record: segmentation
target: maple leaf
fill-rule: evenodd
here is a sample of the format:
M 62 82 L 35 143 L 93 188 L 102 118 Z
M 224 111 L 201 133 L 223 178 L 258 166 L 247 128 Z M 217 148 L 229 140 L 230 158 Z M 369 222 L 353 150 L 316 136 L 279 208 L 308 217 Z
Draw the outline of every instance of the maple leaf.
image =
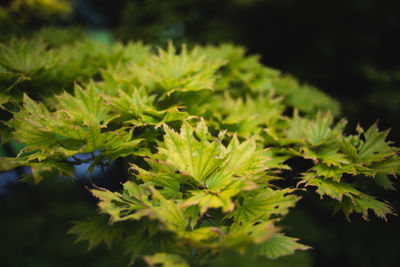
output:
M 318 146 L 328 141 L 335 140 L 333 139 L 340 135 L 342 130 L 347 123 L 343 120 L 333 127 L 333 116 L 329 113 L 323 114 L 318 112 L 314 119 L 303 118 L 299 116 L 298 111 L 295 111 L 288 130 L 287 131 L 287 135 L 290 139 L 299 140 L 303 140 L 313 146 Z
M 166 133 L 164 139 L 165 148 L 159 148 L 159 152 L 165 159 L 167 164 L 174 167 L 180 172 L 192 178 L 196 181 L 197 185 L 203 187 L 203 189 L 190 191 L 191 195 L 184 203 L 185 206 L 199 205 L 201 214 L 203 214 L 210 208 L 217 208 L 222 207 L 224 212 L 233 211 L 234 205 L 231 198 L 244 191 L 255 190 L 258 186 L 250 180 L 242 179 L 246 176 L 250 177 L 254 179 L 266 169 L 265 162 L 268 159 L 262 154 L 263 150 L 257 150 L 255 140 L 251 139 L 240 144 L 235 135 L 227 147 L 218 141 L 208 141 L 209 135 L 207 127 L 202 118 L 194 130 L 187 122 L 184 122 L 179 134 L 165 126 L 164 128 Z
M 321 197 L 321 199 L 324 195 L 328 195 L 330 197 L 339 201 L 342 201 L 344 195 L 345 196 L 352 198 L 352 197 L 360 194 L 360 191 L 355 188 L 351 185 L 343 182 L 338 182 L 327 179 L 314 177 L 314 178 L 304 180 L 299 183 L 305 183 L 305 186 L 316 186 L 317 188 L 317 192 Z
M 284 108 L 281 102 L 282 98 L 274 97 L 272 93 L 266 96 L 260 95 L 255 98 L 248 96 L 244 99 L 240 98 L 235 99 L 227 94 L 222 97 L 218 97 L 217 102 L 218 102 L 217 111 L 214 116 L 222 123 L 222 127 L 226 127 L 231 130 L 237 132 L 240 136 L 249 137 L 256 134 L 259 134 L 262 128 L 259 126 L 264 125 L 270 126 L 280 119 Z M 213 102 L 209 102 L 210 106 L 214 104 Z
M 124 190 L 122 194 L 117 192 L 112 192 L 106 189 L 99 188 L 91 190 L 92 194 L 100 200 L 98 204 L 100 208 L 102 213 L 109 214 L 111 217 L 112 222 L 127 220 L 138 220 L 147 215 L 147 210 L 152 204 L 149 202 L 148 197 L 150 192 L 144 188 L 130 182 L 124 183 Z
M 56 54 L 54 50 L 48 51 L 46 43 L 42 39 L 38 38 L 33 39 L 28 42 L 27 40 L 19 40 L 13 37 L 8 44 L 0 44 L 0 64 L 6 69 L 11 72 L 23 75 L 31 76 L 39 74 L 54 67 L 60 61 L 60 55 Z
M 234 224 L 229 227 L 229 232 L 224 235 L 221 244 L 224 247 L 234 249 L 242 253 L 244 253 L 249 245 L 257 245 L 261 244 L 265 242 L 273 236 L 278 230 L 271 221 L 264 221 L 259 223 L 250 222 L 239 225 Z
M 362 214 L 364 219 L 367 219 L 368 215 L 367 211 L 369 209 L 373 210 L 376 215 L 381 218 L 385 220 L 388 214 L 395 214 L 393 208 L 388 204 L 384 202 L 379 201 L 374 197 L 359 191 L 352 185 L 347 183 L 339 182 L 341 183 L 330 180 L 321 178 L 313 178 L 300 182 L 303 183 L 304 181 L 306 186 L 317 186 L 317 191 L 321 198 L 325 195 L 337 200 L 342 203 L 337 205 L 336 210 L 343 210 L 347 218 L 349 218 L 349 215 L 353 212 L 357 212 Z
M 77 238 L 75 242 L 86 240 L 90 241 L 89 242 L 89 251 L 98 245 L 103 242 L 109 247 L 111 246 L 114 241 L 121 239 L 123 235 L 126 231 L 125 225 L 117 224 L 109 225 L 105 217 L 103 216 L 98 216 L 85 221 L 74 222 L 74 225 L 69 229 L 68 233 L 73 234 L 77 234 Z
M 345 198 L 342 204 L 336 206 L 335 211 L 339 210 L 343 210 L 343 211 L 349 221 L 349 215 L 354 212 L 361 213 L 364 219 L 368 221 L 368 210 L 372 210 L 376 216 L 386 221 L 387 221 L 387 215 L 389 214 L 396 215 L 393 208 L 387 203 L 378 200 L 374 197 L 366 194 L 361 193 L 357 196 L 353 196 L 350 198 Z
M 218 72 L 221 77 L 216 82 L 216 88 L 220 90 L 225 90 L 228 88 L 232 88 L 240 84 L 242 88 L 249 89 L 255 92 L 264 92 L 272 89 L 272 80 L 278 76 L 279 72 L 277 70 L 263 66 L 260 62 L 260 58 L 258 55 L 246 56 L 246 48 L 239 46 L 225 43 L 217 47 L 213 46 L 207 46 L 201 49 L 202 54 L 206 55 L 210 60 L 221 59 L 225 64 L 223 69 Z
M 257 255 L 261 255 L 271 259 L 275 259 L 279 257 L 288 255 L 292 254 L 297 250 L 306 250 L 311 248 L 307 246 L 297 242 L 298 239 L 286 236 L 280 233 L 276 233 L 269 239 L 264 243 L 256 246 L 255 253 Z
M 200 185 L 204 185 L 208 177 L 224 160 L 224 153 L 223 144 L 216 142 L 209 142 L 207 139 L 208 131 L 204 120 L 202 119 L 195 130 L 188 122 L 184 121 L 179 134 L 167 126 L 164 127 L 165 132 L 164 139 L 165 148 L 159 148 L 159 152 L 164 155 L 165 155 L 167 163 L 173 166 L 178 170 L 190 176 Z M 199 141 L 194 138 L 194 133 L 198 134 Z
M 48 109 L 42 104 L 38 104 L 26 95 L 25 94 L 23 99 L 24 103 L 24 108 L 19 112 L 14 114 L 14 118 L 9 123 L 14 130 L 14 135 L 18 136 L 18 140 L 28 145 L 28 147 L 32 150 L 40 149 L 44 151 L 49 151 L 57 145 L 56 133 L 52 132 L 52 126 L 58 124 L 57 120 L 53 117 Z
M 288 213 L 288 209 L 295 206 L 296 203 L 300 198 L 292 194 L 293 189 L 284 189 L 282 190 L 264 190 L 252 196 L 253 195 L 246 196 L 242 204 L 237 207 L 233 214 L 237 223 L 252 222 L 257 221 L 260 219 L 265 220 L 269 220 L 272 215 L 284 215 Z
M 169 200 L 165 198 L 162 194 L 153 188 L 150 188 L 151 190 L 153 202 L 158 201 L 158 206 L 152 206 L 149 211 L 150 213 L 150 218 L 155 218 L 162 222 L 167 229 L 176 232 L 183 231 L 186 229 L 187 221 L 182 208 L 173 201 L 175 200 Z
M 391 144 L 385 141 L 390 131 L 388 130 L 381 132 L 378 131 L 377 124 L 373 124 L 365 133 L 361 127 L 357 128 L 360 134 L 364 135 L 365 141 L 361 140 L 358 146 L 358 154 L 360 159 L 364 162 L 380 161 L 386 157 L 394 155 L 396 150 L 389 145 Z
M 185 46 L 182 46 L 181 52 L 177 55 L 176 49 L 170 41 L 167 50 L 158 49 L 158 56 L 152 56 L 146 65 L 144 75 L 150 80 L 146 84 L 153 83 L 156 90 L 159 89 L 163 90 L 168 95 L 176 91 L 181 92 L 204 90 L 205 89 L 212 90 L 214 82 L 215 82 L 214 73 L 224 62 L 216 60 L 212 61 L 209 61 L 199 53 L 199 49 L 196 48 L 189 52 Z
M 85 89 L 85 90 L 76 84 L 74 90 L 74 96 L 66 93 L 57 96 L 57 111 L 62 114 L 65 114 L 65 118 L 76 125 L 83 125 L 90 126 L 95 125 L 101 128 L 106 127 L 109 122 L 115 118 L 115 115 L 110 114 L 110 108 L 105 105 L 105 101 L 95 84 L 91 83 Z
M 200 214 L 204 214 L 208 209 L 215 208 L 222 208 L 222 211 L 226 213 L 234 210 L 235 206 L 234 201 L 233 203 L 232 198 L 242 192 L 249 191 L 259 188 L 256 184 L 250 181 L 243 181 L 236 179 L 232 179 L 230 184 L 213 190 L 200 190 L 190 191 L 191 195 L 183 204 L 185 206 L 198 205 L 200 209 Z

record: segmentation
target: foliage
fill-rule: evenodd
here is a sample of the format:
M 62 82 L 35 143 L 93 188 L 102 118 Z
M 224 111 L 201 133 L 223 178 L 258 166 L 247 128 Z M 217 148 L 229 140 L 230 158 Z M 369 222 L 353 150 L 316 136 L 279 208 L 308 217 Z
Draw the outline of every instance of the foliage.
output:
M 227 249 L 273 259 L 310 248 L 283 233 L 277 224 L 300 199 L 302 195 L 313 189 L 322 197 L 329 196 L 336 204 L 336 210 L 342 210 L 348 218 L 351 213 L 359 213 L 367 220 L 369 210 L 384 219 L 395 212 L 388 203 L 373 196 L 367 182 L 386 189 L 393 189 L 391 178 L 399 173 L 398 149 L 386 140 L 389 131 L 379 132 L 376 124 L 365 130 L 360 125 L 352 135 L 345 132 L 346 120 L 338 120 L 339 108 L 335 101 L 322 92 L 261 64 L 256 56 L 246 56 L 244 48 L 226 44 L 218 46 L 175 47 L 171 42 L 165 50 L 137 43 L 102 45 L 86 39 L 73 41 L 64 45 L 51 44 L 42 37 L 37 36 L 30 40 L 13 40 L 1 46 L 0 62 L 1 72 L 1 106 L 6 118 L 2 126 L 3 143 L 12 138 L 26 145 L 16 158 L 2 158 L 1 170 L 7 170 L 19 166 L 30 166 L 32 173 L 23 178 L 37 181 L 62 175 L 74 176 L 76 166 L 89 162 L 88 174 L 98 165 L 101 169 L 121 157 L 125 162 L 130 174 L 118 191 L 93 186 L 90 191 L 99 201 L 100 212 L 110 217 L 109 224 L 97 219 L 76 223 L 69 232 L 78 234 L 78 240 L 89 240 L 90 248 L 104 242 L 109 245 L 119 242 L 131 256 L 131 263 L 139 256 L 150 265 L 181 266 L 204 264 L 213 256 Z M 292 169 L 293 160 L 310 166 L 300 171 Z M 90 155 L 84 160 L 81 155 Z
M 29 36 L 39 28 L 45 24 L 50 25 L 59 24 L 60 22 L 64 22 L 71 18 L 71 14 L 73 10 L 73 1 L 67 0 L 12 0 L 8 1 L 2 1 L 0 8 L 0 30 L 2 33 L 0 40 L 3 41 L 9 40 L 13 36 L 24 35 Z

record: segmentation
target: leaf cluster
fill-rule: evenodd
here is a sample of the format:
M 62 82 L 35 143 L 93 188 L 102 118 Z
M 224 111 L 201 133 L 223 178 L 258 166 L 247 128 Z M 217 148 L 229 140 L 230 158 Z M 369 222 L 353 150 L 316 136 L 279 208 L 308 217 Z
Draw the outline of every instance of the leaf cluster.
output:
M 97 166 L 103 168 L 119 157 L 129 165 L 129 175 L 121 190 L 116 191 L 95 187 L 89 189 L 99 201 L 100 212 L 110 217 L 109 225 L 100 219 L 76 223 L 70 232 L 78 235 L 78 240 L 89 240 L 90 248 L 104 241 L 108 246 L 115 242 L 123 243 L 132 258 L 141 257 L 150 265 L 181 266 L 202 264 L 226 248 L 274 259 L 309 247 L 284 234 L 277 224 L 300 199 L 302 194 L 315 190 L 322 197 L 329 196 L 336 204 L 336 210 L 342 210 L 348 218 L 354 211 L 367 219 L 369 210 L 384 219 L 395 212 L 387 202 L 377 199 L 364 184 L 368 181 L 384 189 L 394 189 L 391 178 L 399 173 L 398 149 L 387 139 L 388 131 L 380 132 L 376 124 L 365 130 L 359 125 L 353 134 L 345 133 L 346 121 L 338 119 L 339 107 L 336 101 L 314 87 L 302 85 L 293 78 L 261 64 L 257 56 L 247 56 L 244 48 L 226 44 L 218 46 L 176 47 L 170 42 L 166 49 L 155 49 L 141 43 L 102 45 L 86 39 L 62 45 L 51 44 L 38 36 L 28 41 L 15 39 L 0 47 L 1 89 L 0 107 L 10 116 L 1 126 L 25 147 L 16 158 L 2 158 L 1 170 L 8 170 L 18 166 L 29 166 L 32 170 L 31 178 L 37 182 L 44 178 L 65 175 L 74 176 L 76 166 L 89 162 L 88 174 Z M 305 162 L 310 166 L 299 173 L 291 172 L 291 159 Z M 278 186 L 277 180 L 288 183 L 296 178 L 298 186 Z M 84 161 L 81 155 L 90 155 Z

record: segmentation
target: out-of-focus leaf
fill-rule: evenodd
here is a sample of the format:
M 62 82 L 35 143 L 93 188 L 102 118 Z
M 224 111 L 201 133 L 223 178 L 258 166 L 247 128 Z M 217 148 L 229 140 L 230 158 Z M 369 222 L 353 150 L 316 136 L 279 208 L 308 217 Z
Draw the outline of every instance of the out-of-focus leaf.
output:
M 296 238 L 289 237 L 279 233 L 275 234 L 269 239 L 264 243 L 256 246 L 255 254 L 264 256 L 271 259 L 275 259 L 279 257 L 288 255 L 292 254 L 297 250 L 306 250 L 311 248 L 307 246 L 299 243 L 298 243 Z
M 189 267 L 189 264 L 183 259 L 178 255 L 174 254 L 161 253 L 157 253 L 151 256 L 145 256 L 144 258 L 146 262 L 150 266 L 155 266 L 174 267 Z
M 110 247 L 115 240 L 120 240 L 126 231 L 125 226 L 118 224 L 109 225 L 107 219 L 103 216 L 99 217 L 92 218 L 86 221 L 75 222 L 73 226 L 69 229 L 68 233 L 77 235 L 76 242 L 87 240 L 89 241 L 89 251 L 95 247 L 103 242 L 109 247 Z

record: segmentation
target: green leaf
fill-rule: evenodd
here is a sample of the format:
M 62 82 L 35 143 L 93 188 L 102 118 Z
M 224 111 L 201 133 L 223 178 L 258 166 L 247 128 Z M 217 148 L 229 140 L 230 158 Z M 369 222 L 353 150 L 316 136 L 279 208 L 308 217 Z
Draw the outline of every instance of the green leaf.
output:
M 389 178 L 387 175 L 381 174 L 377 174 L 374 180 L 376 184 L 382 187 L 386 190 L 396 190 L 393 183 Z
M 305 183 L 305 186 L 316 186 L 317 188 L 316 192 L 321 196 L 321 199 L 324 195 L 328 195 L 330 197 L 339 201 L 342 201 L 344 195 L 350 198 L 360 194 L 360 192 L 351 185 L 346 183 L 340 182 L 341 183 L 337 182 L 327 179 L 319 178 L 312 178 L 302 181 L 302 183 Z
M 17 158 L 11 157 L 0 157 L 0 171 L 9 171 L 13 169 L 22 165 L 24 164 Z
M 255 134 L 259 134 L 262 128 L 261 126 L 264 125 L 272 126 L 275 122 L 281 118 L 284 107 L 281 102 L 281 98 L 274 97 L 272 93 L 266 96 L 262 95 L 258 95 L 255 99 L 249 96 L 244 99 L 240 98 L 236 99 L 232 98 L 229 94 L 225 94 L 223 98 L 219 96 L 216 100 L 217 112 L 213 115 L 226 127 L 232 131 L 237 132 L 239 136 L 248 137 Z M 209 101 L 209 109 L 215 104 Z
M 27 165 L 31 168 L 32 174 L 23 175 L 22 180 L 26 181 L 30 181 L 33 179 L 34 183 L 37 183 L 44 179 L 53 179 L 63 175 L 69 176 L 73 176 L 74 170 L 73 166 L 65 163 L 51 160 L 46 160 L 40 163 L 36 163 L 22 164 Z
M 34 101 L 25 94 L 24 93 L 23 102 L 24 102 L 23 109 L 19 112 L 14 114 L 14 118 L 9 125 L 15 129 L 14 134 L 21 143 L 26 143 L 30 150 L 42 149 L 43 151 L 49 150 L 57 144 L 56 134 L 52 130 L 52 125 L 56 123 L 55 119 L 51 115 L 47 108 L 43 104 L 39 104 Z
M 75 242 L 87 240 L 89 241 L 89 250 L 90 250 L 98 245 L 103 242 L 109 247 L 111 246 L 114 241 L 121 239 L 126 230 L 125 226 L 121 224 L 116 224 L 110 225 L 107 221 L 104 216 L 98 216 L 85 221 L 74 222 L 74 225 L 67 233 L 79 235 L 78 236 Z
M 42 39 L 38 38 L 29 41 L 23 40 L 19 40 L 14 38 L 7 44 L 0 44 L 0 65 L 12 72 L 14 72 L 29 75 L 33 75 L 41 71 L 49 69 L 56 65 L 60 59 L 60 55 L 56 54 L 54 50 L 48 51 L 47 46 Z
M 203 185 L 210 174 L 223 162 L 224 158 L 222 144 L 217 142 L 209 142 L 203 134 L 207 131 L 207 127 L 203 118 L 199 123 L 195 130 L 192 127 L 188 122 L 184 121 L 179 134 L 164 124 L 164 129 L 165 133 L 164 138 L 165 148 L 159 148 L 159 152 L 165 156 L 167 163 L 177 168 L 181 172 L 191 176 L 198 184 Z M 194 133 L 199 134 L 199 142 L 194 137 Z
M 115 131 L 103 133 L 101 135 L 102 142 L 96 146 L 101 149 L 101 155 L 104 156 L 111 161 L 123 156 L 125 158 L 131 155 L 136 154 L 139 144 L 144 140 L 142 139 L 135 139 L 133 136 L 133 132 L 131 129 L 128 133 L 124 128 L 122 128 Z
M 341 168 L 342 164 L 345 164 L 349 163 L 346 158 L 345 155 L 339 152 L 340 146 L 337 144 L 332 142 L 332 143 L 324 145 L 314 151 L 306 146 L 302 148 L 304 152 L 304 157 L 307 158 L 311 159 L 315 162 L 321 161 L 329 167 L 333 165 Z
M 219 228 L 215 227 L 200 227 L 202 228 L 198 228 L 191 231 L 187 231 L 181 232 L 179 234 L 180 238 L 182 238 L 187 241 L 190 245 L 194 247 L 210 248 L 214 248 L 219 245 L 218 244 L 220 240 L 220 239 L 223 235 L 222 231 Z
M 154 266 L 175 267 L 189 267 L 189 264 L 183 259 L 178 255 L 174 254 L 162 253 L 157 253 L 151 256 L 145 256 L 144 258 L 147 264 L 152 267 Z
M 187 252 L 186 248 L 183 248 L 177 244 L 177 240 L 171 232 L 159 231 L 156 223 L 149 221 L 145 221 L 141 222 L 134 222 L 134 228 L 130 228 L 130 233 L 125 239 L 123 244 L 125 248 L 125 253 L 131 255 L 131 259 L 129 265 L 133 264 L 135 260 L 138 256 L 142 257 L 146 255 L 150 255 L 158 253 L 169 253 L 183 255 Z
M 147 171 L 137 166 L 132 164 L 130 169 L 137 171 L 136 178 L 141 180 L 145 183 L 157 188 L 167 199 L 181 199 L 183 196 L 182 192 L 180 192 L 180 183 L 185 181 L 180 174 L 176 174 L 172 168 L 168 165 L 162 164 L 156 164 L 158 163 L 149 159 L 147 162 L 152 168 L 152 171 Z
M 314 119 L 304 118 L 300 117 L 297 110 L 295 110 L 293 117 L 289 122 L 289 127 L 287 130 L 287 137 L 295 141 L 305 141 L 312 146 L 319 146 L 326 142 L 336 140 L 342 133 L 342 131 L 346 124 L 345 120 L 341 121 L 334 126 L 333 123 L 333 116 L 329 112 L 325 114 L 318 112 Z
M 75 84 L 74 91 L 74 95 L 72 95 L 65 93 L 56 97 L 57 101 L 57 109 L 59 113 L 64 113 L 67 119 L 76 125 L 97 126 L 103 128 L 107 126 L 109 122 L 118 116 L 110 114 L 110 108 L 105 103 L 105 101 L 98 89 L 94 83 L 90 83 L 85 89 L 81 88 L 79 85 Z
M 114 54 L 115 53 L 121 53 L 122 55 L 123 61 L 127 62 L 128 63 L 134 63 L 138 65 L 144 65 L 146 61 L 146 59 L 150 56 L 151 48 L 150 46 L 146 45 L 145 45 L 140 41 L 133 43 L 129 41 L 127 44 L 122 44 L 124 43 L 119 42 L 113 45 Z
M 231 248 L 243 253 L 245 252 L 249 245 L 260 244 L 264 243 L 274 235 L 278 230 L 271 221 L 264 221 L 255 223 L 253 222 L 246 223 L 239 225 L 234 224 L 230 227 L 230 231 L 224 235 L 223 239 L 221 242 L 223 247 L 227 248 Z
M 174 232 L 182 231 L 186 229 L 187 221 L 181 207 L 172 200 L 168 200 L 159 192 L 150 186 L 149 190 L 143 188 L 143 186 L 139 186 L 132 182 L 125 182 L 122 194 L 117 192 L 111 192 L 105 189 L 96 189 L 91 191 L 94 196 L 100 199 L 99 206 L 102 212 L 110 215 L 113 222 L 128 220 L 139 220 L 143 217 L 146 217 L 160 221 L 165 229 Z M 151 200 L 149 197 L 151 192 Z
M 359 162 L 360 160 L 357 148 L 355 145 L 353 145 L 351 141 L 345 138 L 344 138 L 341 143 L 341 151 L 348 157 L 351 162 Z
M 307 136 L 307 140 L 309 141 L 311 145 L 319 145 L 324 141 L 330 136 L 331 130 L 329 126 L 332 124 L 333 117 L 329 115 L 323 116 L 319 113 L 318 114 L 315 121 L 316 122 L 310 123 L 312 124 L 305 125 L 305 135 Z
M 338 102 L 323 92 L 309 85 L 300 85 L 298 81 L 291 77 L 280 77 L 277 79 L 273 79 L 271 82 L 271 87 L 274 88 L 276 93 L 285 97 L 284 100 L 285 104 L 306 113 L 310 114 L 314 114 L 319 111 L 326 112 L 330 112 L 336 115 L 340 113 L 340 106 Z
M 73 96 L 66 93 L 57 97 L 57 108 L 53 113 L 43 104 L 35 102 L 26 95 L 24 95 L 24 105 L 22 110 L 14 114 L 14 119 L 8 124 L 14 128 L 17 140 L 26 144 L 25 152 L 30 151 L 34 151 L 34 153 L 22 154 L 22 158 L 28 162 L 36 160 L 41 161 L 48 158 L 56 158 L 60 160 L 59 156 L 69 157 L 75 154 L 93 152 L 97 150 L 101 150 L 101 157 L 94 159 L 99 160 L 104 156 L 110 160 L 113 160 L 119 157 L 134 154 L 138 145 L 142 141 L 139 139 L 134 140 L 132 131 L 128 132 L 123 128 L 118 129 L 112 132 L 103 130 L 115 116 L 109 113 L 110 108 L 104 106 L 104 100 L 99 93 L 94 85 L 89 85 L 85 90 L 78 86 L 75 86 L 75 95 Z
M 292 189 L 274 190 L 269 190 L 261 191 L 254 195 L 248 194 L 243 201 L 243 204 L 237 206 L 233 214 L 235 219 L 236 223 L 249 222 L 254 222 L 260 219 L 265 220 L 269 220 L 272 215 L 286 215 L 291 207 L 294 207 L 296 203 L 300 198 L 291 193 L 295 190 Z
M 265 150 L 257 149 L 256 141 L 255 138 L 251 138 L 241 143 L 240 144 L 235 134 L 232 139 L 227 148 L 229 152 L 227 158 L 226 171 L 231 172 L 236 176 L 254 176 L 262 172 L 267 169 L 266 164 L 268 160 L 265 154 Z M 208 182 L 210 188 L 211 183 Z
M 166 51 L 159 49 L 158 51 L 158 55 L 151 57 L 146 65 L 147 76 L 154 82 L 156 86 L 168 94 L 168 95 L 176 91 L 181 92 L 205 90 L 204 89 L 212 90 L 215 79 L 214 73 L 224 62 L 217 60 L 209 61 L 203 56 L 199 54 L 198 47 L 189 52 L 185 46 L 182 46 L 181 52 L 178 55 L 171 41 Z
M 249 89 L 255 92 L 264 92 L 273 88 L 272 84 L 272 80 L 278 76 L 279 71 L 263 66 L 260 62 L 260 58 L 258 55 L 252 56 L 246 56 L 246 50 L 242 47 L 229 44 L 223 44 L 217 47 L 209 46 L 202 48 L 202 53 L 206 55 L 210 60 L 221 59 L 225 64 L 223 69 L 218 72 L 221 78 L 216 81 L 216 88 L 220 90 L 232 89 L 238 87 L 244 91 L 244 90 L 248 91 Z
M 183 209 L 172 200 L 168 200 L 159 192 L 155 189 L 151 187 L 151 191 L 153 196 L 153 201 L 158 200 L 160 205 L 151 207 L 150 210 L 151 214 L 150 217 L 154 217 L 163 223 L 167 229 L 176 232 L 185 230 L 187 225 L 187 220 L 184 214 Z
M 286 236 L 280 233 L 276 233 L 269 239 L 264 243 L 256 246 L 255 250 L 255 254 L 258 255 L 264 256 L 271 259 L 275 259 L 279 257 L 293 254 L 297 250 L 306 250 L 311 248 L 307 246 L 297 242 L 298 239 Z
M 359 194 L 361 195 L 350 198 L 345 198 L 341 206 L 336 206 L 336 210 L 342 209 L 348 219 L 350 214 L 354 212 L 361 213 L 364 219 L 368 221 L 368 210 L 372 210 L 376 216 L 386 221 L 387 221 L 387 214 L 395 214 L 394 210 L 390 205 L 385 202 L 378 201 L 372 196 L 365 194 Z
M 385 159 L 381 161 L 373 163 L 371 166 L 371 168 L 374 172 L 378 173 L 382 173 L 391 174 L 395 176 L 398 174 L 400 174 L 400 157 L 396 156 L 392 156 Z
M 357 212 L 362 214 L 364 219 L 368 220 L 368 209 L 373 210 L 376 215 L 380 218 L 386 220 L 386 214 L 394 214 L 393 208 L 388 204 L 377 200 L 372 196 L 363 193 L 356 189 L 352 185 L 341 182 L 340 183 L 320 178 L 314 178 L 307 180 L 305 186 L 317 186 L 317 192 L 320 194 L 321 198 L 325 195 L 342 202 L 336 206 L 335 210 L 339 210 L 342 209 L 348 218 L 352 212 Z
M 200 208 L 200 213 L 203 214 L 210 208 L 222 208 L 222 211 L 225 213 L 233 210 L 235 206 L 231 198 L 242 192 L 254 190 L 258 188 L 257 184 L 251 181 L 242 179 L 232 179 L 230 183 L 219 188 L 218 187 L 213 189 L 190 191 L 191 195 L 183 204 L 185 206 L 198 205 Z
M 100 188 L 91 190 L 91 193 L 101 201 L 97 204 L 100 208 L 102 213 L 109 214 L 111 217 L 111 221 L 114 222 L 126 220 L 140 220 L 143 216 L 147 216 L 149 207 L 152 205 L 148 200 L 149 192 L 143 188 L 131 182 L 124 183 L 124 190 L 122 194 L 117 192 L 112 192 L 108 190 Z
M 316 176 L 326 178 L 330 178 L 334 181 L 339 183 L 342 177 L 345 172 L 354 174 L 355 172 L 354 168 L 351 167 L 351 165 L 347 165 L 342 167 L 332 166 L 328 166 L 324 164 L 320 163 L 312 167 L 309 171 L 309 173 L 315 173 Z
M 223 194 L 216 192 L 216 193 L 200 190 L 191 192 L 191 197 L 184 202 L 184 206 L 188 206 L 197 205 L 200 207 L 200 214 L 204 214 L 208 209 L 215 208 L 222 208 L 222 211 L 225 213 L 233 210 L 235 206 L 231 199 L 231 196 L 227 194 Z
M 105 96 L 109 102 L 115 113 L 121 115 L 121 119 L 126 123 L 130 122 L 138 125 L 150 123 L 153 121 L 152 116 L 157 117 L 162 115 L 153 106 L 154 96 L 149 96 L 145 89 L 143 87 L 137 88 L 131 85 L 126 91 L 118 89 L 118 96 L 111 96 L 109 95 Z
M 384 159 L 385 157 L 393 155 L 394 151 L 392 147 L 390 147 L 389 143 L 385 142 L 386 138 L 389 133 L 389 130 L 383 132 L 379 132 L 376 124 L 373 124 L 365 133 L 361 131 L 365 137 L 365 141 L 361 141 L 361 142 L 358 148 L 359 156 L 361 160 L 365 162 L 378 161 Z

